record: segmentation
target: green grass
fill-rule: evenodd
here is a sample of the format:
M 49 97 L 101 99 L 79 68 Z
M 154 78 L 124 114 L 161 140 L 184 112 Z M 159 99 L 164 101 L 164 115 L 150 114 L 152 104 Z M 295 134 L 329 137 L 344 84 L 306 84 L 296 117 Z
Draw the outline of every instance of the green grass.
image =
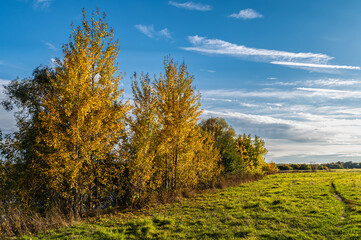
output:
M 267 176 L 262 180 L 222 190 L 214 194 L 203 194 L 191 199 L 187 199 L 180 203 L 157 206 L 153 208 L 109 216 L 101 220 L 84 222 L 70 227 L 53 230 L 33 236 L 24 236 L 19 239 L 210 239 L 308 239 L 361 239 L 361 172 L 345 171 L 335 171 L 337 172 L 297 173 L 289 173 Z M 345 201 L 339 201 L 334 194 L 338 195 Z

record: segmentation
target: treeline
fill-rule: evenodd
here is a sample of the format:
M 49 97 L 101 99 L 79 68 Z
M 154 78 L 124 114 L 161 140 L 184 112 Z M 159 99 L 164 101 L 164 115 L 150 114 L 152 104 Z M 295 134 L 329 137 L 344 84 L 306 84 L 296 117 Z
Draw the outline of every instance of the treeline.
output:
M 256 136 L 252 139 L 250 135 L 236 135 L 234 130 L 222 118 L 212 118 L 200 121 L 201 112 L 200 95 L 193 86 L 193 77 L 188 73 L 185 63 L 178 64 L 166 56 L 164 63 L 164 73 L 151 80 L 148 74 L 134 75 L 132 85 L 133 99 L 128 101 L 124 100 L 120 82 L 123 77 L 119 72 L 116 61 L 119 51 L 118 43 L 114 38 L 113 30 L 106 25 L 105 16 L 100 17 L 98 12 L 93 13 L 91 20 L 87 20 L 84 11 L 82 25 L 74 28 L 69 43 L 63 46 L 63 59 L 57 59 L 55 68 L 45 67 L 38 67 L 31 78 L 13 81 L 4 87 L 7 98 L 1 103 L 7 111 L 16 110 L 15 115 L 18 130 L 14 133 L 3 136 L 0 147 L 1 152 L 0 177 L 0 215 L 2 219 L 0 230 L 17 233 L 28 223 L 13 221 L 14 209 L 24 217 L 29 212 L 43 216 L 56 211 L 64 215 L 83 216 L 93 211 L 119 206 L 140 206 L 154 197 L 169 196 L 182 189 L 206 188 L 214 186 L 220 179 L 229 176 L 260 176 L 268 172 L 277 172 L 276 164 L 267 164 L 264 157 L 267 152 L 263 140 Z
M 351 162 L 353 161 L 343 162 L 339 161 L 334 163 L 314 164 L 276 164 L 280 171 L 281 170 L 320 170 L 339 169 L 361 169 L 361 163 L 359 162 Z
M 329 169 L 360 169 L 361 167 L 361 163 L 359 162 L 354 162 L 350 161 L 346 162 L 342 162 L 338 161 L 339 162 L 332 163 L 320 164 L 323 165 L 325 167 L 327 167 Z
M 328 170 L 328 168 L 320 164 L 308 164 L 304 163 L 302 164 L 277 164 L 278 169 L 282 171 L 293 170 Z

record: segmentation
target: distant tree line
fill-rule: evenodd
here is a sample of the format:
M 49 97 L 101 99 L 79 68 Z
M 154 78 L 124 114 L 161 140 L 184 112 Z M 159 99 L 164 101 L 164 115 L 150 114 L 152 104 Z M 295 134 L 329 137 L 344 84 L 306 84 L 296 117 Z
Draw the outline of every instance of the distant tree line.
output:
M 361 162 L 351 162 L 353 161 L 343 162 L 340 161 L 332 163 L 314 164 L 305 164 L 307 163 L 301 164 L 277 164 L 278 169 L 281 170 L 320 170 L 339 169 L 361 169 Z
M 1 137 L 0 196 L 0 214 L 6 215 L 6 209 L 18 208 L 44 214 L 56 208 L 65 214 L 84 215 L 91 211 L 117 206 L 139 206 L 148 201 L 151 197 L 163 194 L 171 194 L 182 189 L 206 188 L 215 184 L 221 177 L 228 176 L 260 175 L 277 171 L 277 165 L 265 163 L 266 148 L 263 140 L 257 136 L 245 135 L 236 136 L 235 131 L 221 118 L 212 118 L 200 121 L 201 112 L 200 95 L 193 86 L 193 77 L 188 73 L 185 63 L 179 64 L 166 56 L 164 63 L 164 73 L 152 81 L 148 74 L 134 74 L 132 85 L 133 98 L 130 102 L 123 99 L 123 91 L 120 87 L 121 78 L 116 61 L 119 51 L 118 42 L 114 40 L 113 30 L 108 28 L 104 16 L 100 17 L 96 11 L 88 23 L 84 11 L 82 25 L 73 29 L 70 42 L 63 46 L 63 59 L 57 59 L 55 68 L 39 67 L 35 69 L 31 78 L 16 80 L 5 86 L 6 99 L 1 103 L 7 111 L 14 110 L 18 131 Z
M 277 164 L 278 169 L 282 171 L 289 170 L 328 170 L 322 166 L 317 164 L 308 164 L 304 163 L 302 164 Z

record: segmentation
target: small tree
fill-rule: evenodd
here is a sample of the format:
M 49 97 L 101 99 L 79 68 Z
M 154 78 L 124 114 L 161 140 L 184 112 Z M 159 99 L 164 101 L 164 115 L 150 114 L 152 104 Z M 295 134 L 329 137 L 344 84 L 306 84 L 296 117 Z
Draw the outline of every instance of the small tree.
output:
M 265 163 L 262 168 L 262 170 L 264 173 L 273 174 L 271 173 L 276 173 L 280 170 L 274 162 L 270 162 L 272 163 Z
M 264 141 L 256 135 L 253 141 L 250 135 L 242 134 L 244 135 L 239 135 L 237 139 L 236 140 L 237 151 L 238 151 L 241 157 L 245 167 L 245 170 L 250 173 L 261 174 L 263 174 L 263 168 L 266 163 L 265 160 L 265 154 L 267 153 L 267 149 L 265 148 Z

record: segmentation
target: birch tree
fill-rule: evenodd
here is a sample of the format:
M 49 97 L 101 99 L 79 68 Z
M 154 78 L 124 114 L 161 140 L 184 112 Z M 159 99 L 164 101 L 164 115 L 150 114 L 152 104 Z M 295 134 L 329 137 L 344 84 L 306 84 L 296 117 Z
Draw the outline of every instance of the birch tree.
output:
M 92 14 L 92 18 L 87 21 L 84 9 L 82 24 L 73 30 L 69 43 L 63 46 L 63 60 L 56 60 L 56 77 L 51 81 L 54 91 L 46 96 L 40 118 L 45 125 L 46 131 L 36 140 L 52 151 L 46 153 L 38 152 L 46 161 L 49 167 L 45 173 L 50 180 L 51 187 L 62 194 L 62 195 L 74 209 L 85 208 L 91 209 L 99 206 L 100 199 L 105 198 L 112 187 L 113 177 L 117 175 L 116 150 L 124 128 L 124 115 L 127 111 L 127 105 L 120 101 L 123 91 L 118 88 L 122 77 L 118 72 L 119 70 L 116 61 L 119 51 L 118 42 L 114 40 L 114 34 L 113 29 L 109 29 L 105 19 L 105 14 L 101 17 L 98 11 Z

